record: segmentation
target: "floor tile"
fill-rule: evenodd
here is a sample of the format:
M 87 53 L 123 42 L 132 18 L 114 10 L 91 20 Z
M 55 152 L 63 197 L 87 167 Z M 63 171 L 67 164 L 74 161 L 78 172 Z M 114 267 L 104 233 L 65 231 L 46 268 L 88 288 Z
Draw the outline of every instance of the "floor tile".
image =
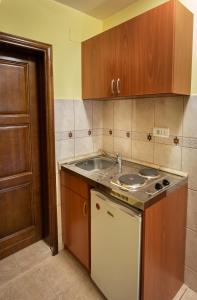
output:
M 190 289 L 189 288 L 181 299 L 182 300 L 197 300 L 197 293 L 194 292 Z
M 87 272 L 70 253 L 64 250 L 55 256 L 51 256 L 50 250 L 43 241 L 41 241 L 6 258 L 0 261 L 0 300 L 103 300 L 105 299 L 91 280 Z M 197 294 L 195 293 L 185 285 L 183 285 L 179 292 L 173 300 L 197 300 Z

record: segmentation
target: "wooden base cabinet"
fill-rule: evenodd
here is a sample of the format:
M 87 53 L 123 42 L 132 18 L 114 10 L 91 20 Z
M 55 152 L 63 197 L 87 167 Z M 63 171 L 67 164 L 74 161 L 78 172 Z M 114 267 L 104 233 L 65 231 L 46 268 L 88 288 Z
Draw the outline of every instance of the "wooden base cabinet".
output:
M 141 97 L 161 95 L 189 95 L 191 87 L 192 42 L 193 30 L 193 14 L 188 10 L 177 0 L 171 0 L 134 18 L 83 42 L 82 45 L 82 95 L 83 99 L 102 99 L 128 97 Z
M 185 251 L 186 229 L 187 196 L 187 184 L 169 193 L 159 201 L 149 207 L 144 211 L 143 226 L 142 249 L 141 296 L 141 300 L 172 300 L 184 282 L 184 271 Z
M 187 198 L 187 185 L 185 184 L 175 190 L 159 195 L 157 201 L 153 204 L 145 209 L 142 216 L 142 228 L 141 257 L 140 300 L 172 300 L 184 282 L 184 267 L 185 253 Z M 61 192 L 62 214 L 62 233 L 64 245 L 87 269 L 90 273 L 90 192 L 91 186 L 84 180 L 62 169 L 61 174 Z
M 61 197 L 62 219 L 62 236 L 64 245 L 89 271 L 90 269 L 90 210 L 89 186 L 83 181 L 74 176 L 62 171 L 61 174 Z

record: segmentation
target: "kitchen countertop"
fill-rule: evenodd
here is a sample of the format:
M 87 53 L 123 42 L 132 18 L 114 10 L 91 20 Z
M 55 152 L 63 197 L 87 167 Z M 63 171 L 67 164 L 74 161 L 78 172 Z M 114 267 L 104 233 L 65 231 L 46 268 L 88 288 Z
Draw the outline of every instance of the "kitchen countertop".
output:
M 122 167 L 121 172 L 117 163 L 112 166 L 104 170 L 88 171 L 80 168 L 75 165 L 78 162 L 95 157 L 102 156 L 108 158 L 108 156 L 102 155 L 95 155 L 90 155 L 83 158 L 77 159 L 75 158 L 59 164 L 59 167 L 85 179 L 89 184 L 107 194 L 124 201 L 128 205 L 138 209 L 143 210 L 165 196 L 167 192 L 168 193 L 182 185 L 187 183 L 187 175 L 183 173 L 179 172 L 175 174 L 167 172 L 158 168 L 160 174 L 166 178 L 169 176 L 172 183 L 170 187 L 157 192 L 153 195 L 148 195 L 144 191 L 142 186 L 139 190 L 133 191 L 125 191 L 116 186 L 111 183 L 111 180 L 120 176 L 124 174 L 138 172 L 139 168 L 147 167 L 141 164 L 126 160 L 122 160 Z M 159 179 L 150 181 L 151 184 Z

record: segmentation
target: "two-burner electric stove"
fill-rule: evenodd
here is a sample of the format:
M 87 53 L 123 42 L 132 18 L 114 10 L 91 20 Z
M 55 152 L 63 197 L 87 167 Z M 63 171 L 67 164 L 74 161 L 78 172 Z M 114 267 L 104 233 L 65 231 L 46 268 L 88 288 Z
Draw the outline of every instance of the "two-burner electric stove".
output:
M 128 204 L 138 208 L 143 209 L 151 204 L 155 200 L 158 195 L 171 190 L 187 180 L 187 177 L 177 175 L 163 171 L 153 168 L 130 162 L 124 161 L 121 171 L 114 173 L 113 169 L 110 175 L 110 171 L 108 175 L 103 181 L 104 184 L 111 188 L 110 194 L 120 200 Z M 118 165 L 116 168 L 118 169 Z

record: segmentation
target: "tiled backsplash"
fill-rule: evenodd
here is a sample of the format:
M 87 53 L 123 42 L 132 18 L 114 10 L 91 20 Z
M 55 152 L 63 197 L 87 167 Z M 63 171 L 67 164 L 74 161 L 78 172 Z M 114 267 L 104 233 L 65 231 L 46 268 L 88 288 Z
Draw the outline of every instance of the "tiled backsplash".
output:
M 66 100 L 56 100 L 55 105 L 56 147 L 56 156 L 57 160 L 61 160 L 70 157 L 91 153 L 102 149 L 110 153 L 115 153 L 120 152 L 124 158 L 128 158 L 169 168 L 184 171 L 189 173 L 189 195 L 188 208 L 187 231 L 186 264 L 185 273 L 186 283 L 192 288 L 197 291 L 197 257 L 196 253 L 197 245 L 197 96 L 192 96 L 189 98 L 184 97 L 154 98 L 137 99 L 127 100 L 96 101 Z M 153 127 L 170 128 L 170 138 L 163 138 L 153 137 Z M 178 138 L 178 144 L 173 143 L 175 138 Z M 69 137 L 69 133 L 72 133 L 72 137 Z M 147 137 L 151 137 L 150 141 Z
M 88 101 L 84 102 L 80 100 L 55 100 L 55 120 L 56 142 L 56 160 L 62 160 L 68 158 L 91 153 L 96 152 L 103 147 L 102 140 L 103 116 L 102 118 L 103 110 L 103 103 L 96 101 Z

